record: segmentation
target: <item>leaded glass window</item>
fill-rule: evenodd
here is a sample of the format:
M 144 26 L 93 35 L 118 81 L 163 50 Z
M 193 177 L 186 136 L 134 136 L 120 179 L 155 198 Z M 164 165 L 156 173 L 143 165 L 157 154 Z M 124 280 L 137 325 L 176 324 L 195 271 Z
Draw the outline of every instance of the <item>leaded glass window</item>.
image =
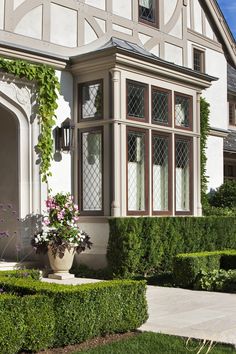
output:
M 145 211 L 145 133 L 133 131 L 129 131 L 128 134 L 128 211 Z
M 155 24 L 156 22 L 156 0 L 139 0 L 139 18 L 142 22 L 142 20 L 146 21 L 151 24 Z
M 186 211 L 186 212 L 190 211 L 190 148 L 191 144 L 190 140 L 185 139 L 187 140 L 176 138 L 175 155 L 175 164 L 176 186 L 176 211 Z
M 190 97 L 182 95 L 176 94 L 175 97 L 175 125 L 179 127 L 188 128 L 190 128 L 191 124 L 191 119 L 192 119 L 191 115 L 192 113 L 192 109 L 191 104 L 192 106 L 192 101 Z
M 82 135 L 82 185 L 82 211 L 102 211 L 103 207 L 103 186 L 102 179 L 103 181 L 102 160 L 102 131 L 98 130 L 83 132 Z
M 128 81 L 127 86 L 128 104 L 128 108 L 127 106 L 128 111 L 127 114 L 129 118 L 133 118 L 143 120 L 145 119 L 146 112 L 145 107 L 146 104 L 145 99 L 146 94 L 147 86 L 134 82 Z
M 169 143 L 168 142 L 169 140 L 167 136 L 161 136 L 153 135 L 152 143 L 153 147 L 153 211 L 168 211 L 169 208 L 168 203 L 169 174 L 168 170 L 169 160 L 169 154 L 168 147 Z
M 171 93 L 168 91 L 164 91 L 159 89 L 153 88 L 152 93 L 152 119 L 153 123 L 160 124 L 168 125 L 170 123 L 169 120 L 171 105 Z
M 204 72 L 204 52 L 200 50 L 194 48 L 193 51 L 193 66 L 194 70 L 200 72 Z
M 102 81 L 96 81 L 98 82 L 85 83 L 80 85 L 80 91 L 79 89 L 80 94 L 81 114 L 81 119 L 97 119 L 102 118 L 103 112 L 103 92 Z

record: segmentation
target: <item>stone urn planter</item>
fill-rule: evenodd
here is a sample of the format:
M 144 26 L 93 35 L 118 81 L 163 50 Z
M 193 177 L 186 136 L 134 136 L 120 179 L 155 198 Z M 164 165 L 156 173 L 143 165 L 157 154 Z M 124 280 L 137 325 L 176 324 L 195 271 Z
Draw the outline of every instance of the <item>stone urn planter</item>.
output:
M 62 280 L 65 279 L 69 279 L 74 278 L 74 274 L 68 273 L 72 266 L 74 257 L 76 251 L 74 247 L 73 247 L 69 249 L 65 249 L 64 254 L 63 256 L 60 256 L 58 252 L 56 255 L 54 255 L 50 246 L 48 246 L 48 255 L 50 266 L 53 271 L 53 273 L 48 276 L 49 278 L 54 279 Z
M 42 225 L 32 238 L 31 243 L 37 253 L 48 254 L 50 264 L 53 274 L 49 274 L 49 278 L 60 280 L 74 278 L 74 275 L 69 273 L 69 271 L 72 266 L 75 253 L 81 253 L 87 248 L 91 249 L 92 243 L 90 237 L 86 232 L 81 229 L 78 223 L 79 215 L 78 205 L 73 202 L 74 198 L 68 193 L 58 193 L 54 196 L 48 196 L 46 202 L 47 214 L 42 216 Z

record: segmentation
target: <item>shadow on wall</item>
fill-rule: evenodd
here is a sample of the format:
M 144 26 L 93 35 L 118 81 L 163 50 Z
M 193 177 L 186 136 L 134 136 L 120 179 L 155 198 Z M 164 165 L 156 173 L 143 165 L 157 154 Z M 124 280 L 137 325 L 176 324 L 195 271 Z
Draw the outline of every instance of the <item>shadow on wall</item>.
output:
M 32 260 L 39 261 L 39 257 L 35 253 L 34 249 L 31 245 L 31 239 L 34 234 L 41 228 L 41 215 L 28 215 L 23 219 L 19 219 L 17 213 L 14 209 L 11 204 L 0 204 L 0 261 L 13 261 L 20 262 Z

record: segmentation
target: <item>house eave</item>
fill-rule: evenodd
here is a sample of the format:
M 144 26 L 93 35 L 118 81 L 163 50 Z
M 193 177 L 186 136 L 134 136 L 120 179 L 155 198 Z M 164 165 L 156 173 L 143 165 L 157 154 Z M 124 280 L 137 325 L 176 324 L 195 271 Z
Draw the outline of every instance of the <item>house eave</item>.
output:
M 80 74 L 85 71 L 90 72 L 105 69 L 111 69 L 115 67 L 135 69 L 139 69 L 143 72 L 150 73 L 157 75 L 160 77 L 185 83 L 195 87 L 200 90 L 205 89 L 211 86 L 211 82 L 218 80 L 218 78 L 194 71 L 191 69 L 174 64 L 175 63 L 168 62 L 159 58 L 150 57 L 119 48 L 115 47 L 110 48 L 106 48 L 71 58 L 71 62 L 70 69 L 73 74 Z
M 14 46 L 4 42 L 5 41 L 0 41 L 0 56 L 10 59 L 20 59 L 28 61 L 33 63 L 44 64 L 54 67 L 56 69 L 65 69 L 67 66 L 69 62 L 69 57 L 67 57 L 55 56 L 45 52 L 37 50 L 33 50 L 23 46 L 15 45 Z

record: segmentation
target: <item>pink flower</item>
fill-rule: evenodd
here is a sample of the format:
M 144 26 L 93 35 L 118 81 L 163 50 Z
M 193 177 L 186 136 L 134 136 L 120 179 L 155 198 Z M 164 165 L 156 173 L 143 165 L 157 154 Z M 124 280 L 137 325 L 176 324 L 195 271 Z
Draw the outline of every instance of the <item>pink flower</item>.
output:
M 45 217 L 43 221 L 43 223 L 46 227 L 47 226 L 50 224 L 50 221 L 48 217 Z

